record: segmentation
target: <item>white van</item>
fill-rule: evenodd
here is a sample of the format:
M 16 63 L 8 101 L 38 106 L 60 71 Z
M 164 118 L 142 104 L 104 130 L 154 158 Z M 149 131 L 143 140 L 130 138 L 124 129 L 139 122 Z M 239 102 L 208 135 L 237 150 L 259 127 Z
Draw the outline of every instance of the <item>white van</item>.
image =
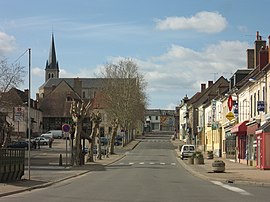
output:
M 44 137 L 56 139 L 61 139 L 63 136 L 62 130 L 51 130 L 41 135 L 41 137 Z
M 190 157 L 195 153 L 195 147 L 194 145 L 190 145 L 186 144 L 187 145 L 182 145 L 181 149 L 180 150 L 180 158 L 182 159 Z

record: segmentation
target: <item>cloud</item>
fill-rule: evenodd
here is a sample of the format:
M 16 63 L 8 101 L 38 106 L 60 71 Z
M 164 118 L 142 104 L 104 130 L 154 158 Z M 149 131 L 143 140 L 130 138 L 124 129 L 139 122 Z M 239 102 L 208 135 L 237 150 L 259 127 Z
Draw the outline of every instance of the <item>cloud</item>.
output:
M 44 77 L 45 72 L 44 69 L 37 67 L 36 67 L 32 69 L 32 75 L 36 77 Z
M 202 11 L 188 18 L 186 17 L 168 17 L 164 20 L 157 19 L 156 22 L 156 28 L 160 30 L 169 30 L 167 29 L 176 30 L 195 30 L 199 32 L 212 33 L 220 32 L 224 30 L 226 28 L 227 24 L 227 20 L 222 15 L 217 12 L 212 12 Z
M 168 109 L 174 109 L 174 106 L 178 105 L 180 101 L 186 94 L 190 97 L 200 90 L 201 83 L 206 83 L 211 80 L 213 81 L 217 80 L 220 76 L 224 76 L 226 78 L 230 78 L 237 69 L 242 69 L 246 68 L 246 50 L 249 46 L 248 42 L 232 41 L 221 41 L 217 43 L 209 45 L 201 50 L 196 50 L 174 44 L 163 54 L 153 57 L 145 59 L 133 58 L 131 59 L 139 65 L 139 71 L 142 72 L 148 84 L 147 89 L 147 94 L 151 95 L 150 100 L 155 100 L 156 106 L 150 106 L 153 107 L 160 107 L 160 103 L 170 103 L 169 105 L 161 107 Z M 110 58 L 110 61 L 118 60 L 122 57 L 116 57 L 114 58 Z
M 222 41 L 218 43 L 210 45 L 201 51 L 198 51 L 176 45 L 172 45 L 167 51 L 167 52 L 159 56 L 151 58 L 146 61 L 137 60 L 139 65 L 145 73 L 145 77 L 148 83 L 148 92 L 158 95 L 158 97 L 168 96 L 175 97 L 174 99 L 180 100 L 186 93 L 191 96 L 196 92 L 200 90 L 200 84 L 205 83 L 209 80 L 214 80 L 222 76 L 226 78 L 230 77 L 236 70 L 245 68 L 246 60 L 245 51 L 248 47 L 248 43 L 237 41 Z
M 6 55 L 6 54 L 10 53 L 15 50 L 15 37 L 13 36 L 11 36 L 3 32 L 0 32 L 0 56 Z

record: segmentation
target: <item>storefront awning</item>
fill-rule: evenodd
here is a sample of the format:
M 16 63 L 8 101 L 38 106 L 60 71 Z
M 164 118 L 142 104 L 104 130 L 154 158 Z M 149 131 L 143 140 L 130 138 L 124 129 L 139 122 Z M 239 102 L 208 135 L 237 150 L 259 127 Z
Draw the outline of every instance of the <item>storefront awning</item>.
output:
M 246 124 L 247 128 L 247 135 L 254 135 L 259 126 L 259 124 L 255 121 L 251 122 L 249 122 Z
M 246 121 L 239 123 L 234 126 L 231 130 L 231 133 L 244 133 L 248 130 L 247 129 L 246 123 L 249 121 Z
M 261 126 L 256 130 L 256 134 L 260 134 L 264 132 L 270 132 L 270 122 L 267 122 Z

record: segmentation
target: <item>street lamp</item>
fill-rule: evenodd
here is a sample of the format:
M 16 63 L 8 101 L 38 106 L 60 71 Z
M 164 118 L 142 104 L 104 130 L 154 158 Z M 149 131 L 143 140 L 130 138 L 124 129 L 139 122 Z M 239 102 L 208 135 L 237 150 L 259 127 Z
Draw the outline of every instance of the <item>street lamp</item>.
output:
M 28 51 L 29 55 L 28 61 L 29 67 L 29 84 L 28 82 L 29 86 L 28 99 L 28 178 L 30 181 L 30 151 L 31 141 L 30 137 L 31 133 L 30 129 L 31 125 L 30 108 L 31 108 L 31 50 L 29 47 Z

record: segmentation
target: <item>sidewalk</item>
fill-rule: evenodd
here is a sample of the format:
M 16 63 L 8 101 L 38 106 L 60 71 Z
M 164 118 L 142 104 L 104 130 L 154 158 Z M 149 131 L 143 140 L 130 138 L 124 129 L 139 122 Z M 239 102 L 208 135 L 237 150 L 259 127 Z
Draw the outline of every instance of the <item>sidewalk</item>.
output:
M 18 193 L 25 191 L 30 190 L 46 187 L 56 183 L 85 174 L 92 171 L 104 170 L 106 166 L 115 162 L 119 160 L 125 156 L 125 153 L 135 148 L 141 140 L 134 140 L 126 146 L 117 150 L 118 154 L 110 155 L 109 158 L 103 157 L 103 160 L 97 160 L 94 162 L 86 163 L 86 165 L 80 166 L 67 167 L 63 166 L 57 166 L 53 165 L 49 166 L 32 166 L 30 171 L 30 180 L 28 180 L 28 170 L 26 169 L 22 178 L 22 180 L 13 182 L 5 183 L 0 183 L 0 197 L 13 194 Z
M 176 148 L 177 146 L 176 152 L 178 156 L 178 160 L 184 168 L 194 175 L 201 178 L 206 180 L 217 181 L 221 181 L 226 183 L 247 184 L 251 184 L 263 186 L 270 186 L 270 170 L 261 170 L 254 167 L 243 164 L 225 159 L 224 158 L 204 159 L 204 164 L 200 165 L 188 164 L 188 160 L 180 160 L 180 153 L 178 147 L 182 143 L 178 140 L 171 141 Z M 212 170 L 212 162 L 215 160 L 223 160 L 225 163 L 225 173 L 214 173 Z

